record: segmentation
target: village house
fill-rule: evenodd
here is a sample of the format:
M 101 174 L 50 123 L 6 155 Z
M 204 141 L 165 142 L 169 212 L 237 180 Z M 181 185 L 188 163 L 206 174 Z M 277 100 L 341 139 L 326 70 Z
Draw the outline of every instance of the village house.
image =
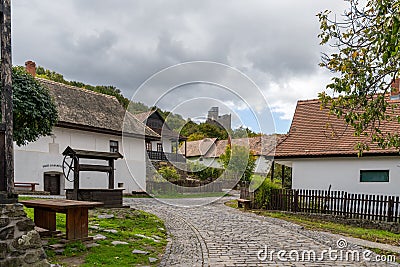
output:
M 251 150 L 256 158 L 256 163 L 255 174 L 267 175 L 271 167 L 273 159 L 276 144 L 281 137 L 278 135 L 262 135 L 257 137 L 247 138 L 240 138 L 228 140 L 219 140 L 216 138 L 206 138 L 201 140 L 188 142 L 187 145 L 187 157 L 188 161 L 197 162 L 209 167 L 218 168 L 222 168 L 219 158 L 225 151 L 228 145 L 234 145 L 243 146 Z
M 146 190 L 145 140 L 156 142 L 160 141 L 160 136 L 137 119 L 131 114 L 125 110 L 115 97 L 39 78 L 35 79 L 48 89 L 56 104 L 59 116 L 58 122 L 52 131 L 52 135 L 40 138 L 35 142 L 19 147 L 15 145 L 15 182 L 35 182 L 40 184 L 35 189 L 47 191 L 55 195 L 65 195 L 65 190 L 73 187 L 72 183 L 66 180 L 63 174 L 62 164 L 63 160 L 62 152 L 69 146 L 75 149 L 108 152 L 120 152 L 125 158 L 115 161 L 115 188 L 125 188 L 124 193 L 129 193 L 133 191 L 142 191 Z M 81 172 L 80 188 L 108 188 L 107 173 Z M 26 63 L 28 72 L 35 76 L 35 65 L 32 61 Z
M 161 139 L 155 141 L 153 137 L 146 138 L 146 149 L 148 156 L 150 160 L 157 160 L 177 162 L 185 162 L 186 150 L 185 152 L 187 138 L 172 130 L 165 121 L 164 119 L 157 109 L 155 109 L 142 113 L 134 114 L 136 118 L 159 135 L 161 136 Z M 179 149 L 181 142 L 184 149 L 181 152 Z
M 341 119 L 329 114 L 327 109 L 321 109 L 321 104 L 319 100 L 298 101 L 290 129 L 283 141 L 277 147 L 275 157 L 277 163 L 292 167 L 292 185 L 293 189 L 341 190 L 352 193 L 359 193 L 400 195 L 400 158 L 399 151 L 395 149 L 381 149 L 375 144 L 370 144 L 370 150 L 363 152 L 362 157 L 358 157 L 355 145 L 364 139 L 354 136 L 354 130 Z M 390 131 L 398 133 L 400 129 L 400 124 L 396 121 L 382 122 L 380 126 L 383 133 Z M 400 103 L 398 100 L 391 100 L 395 103 Z M 399 107 L 394 112 L 400 112 Z

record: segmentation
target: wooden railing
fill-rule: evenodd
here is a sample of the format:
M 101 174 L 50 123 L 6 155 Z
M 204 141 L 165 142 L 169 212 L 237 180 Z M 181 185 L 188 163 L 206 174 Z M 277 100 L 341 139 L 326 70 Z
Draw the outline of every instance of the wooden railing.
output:
M 153 160 L 169 161 L 174 162 L 180 162 L 184 163 L 186 162 L 186 158 L 181 154 L 173 153 L 161 152 L 157 151 L 153 151 L 147 150 L 147 153 L 150 159 Z
M 400 222 L 400 197 L 396 196 L 361 194 L 354 194 L 341 191 L 307 190 L 300 190 L 281 189 L 277 190 L 272 190 L 269 202 L 266 204 L 266 208 L 272 210 L 311 213 L 322 213 L 343 216 L 347 218 L 372 220 L 394 222 Z

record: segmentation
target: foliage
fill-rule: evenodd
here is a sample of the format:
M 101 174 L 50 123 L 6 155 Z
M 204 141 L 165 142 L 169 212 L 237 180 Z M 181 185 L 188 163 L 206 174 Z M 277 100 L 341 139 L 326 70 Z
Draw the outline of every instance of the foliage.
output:
M 199 179 L 205 181 L 203 180 L 211 179 L 209 180 L 214 180 L 219 178 L 223 171 L 223 170 L 206 166 L 200 163 L 196 162 L 192 162 L 188 164 L 188 171 L 192 173 L 194 175 Z
M 44 68 L 39 65 L 36 70 L 37 76 L 42 78 L 69 85 L 77 87 L 82 88 L 104 94 L 110 95 L 116 97 L 119 102 L 126 108 L 128 107 L 130 101 L 124 97 L 119 89 L 114 86 L 109 86 L 99 85 L 95 86 L 76 81 L 68 81 L 64 79 L 63 75 L 53 71 Z
M 231 134 L 231 138 L 247 138 L 256 137 L 261 135 L 260 133 L 256 133 L 251 130 L 248 128 L 247 127 L 245 128 L 242 126 L 239 127 L 239 128 L 232 130 Z
M 269 179 L 264 179 L 263 183 L 261 184 L 255 192 L 255 206 L 260 208 L 264 208 L 267 206 L 271 199 L 271 194 L 272 190 L 279 189 L 281 189 L 281 184 L 279 180 L 276 180 L 272 181 Z
M 169 181 L 175 181 L 180 179 L 180 176 L 175 168 L 168 166 L 162 166 L 157 172 L 165 179 Z
M 47 89 L 34 79 L 31 75 L 27 73 L 23 67 L 13 67 L 12 73 L 13 93 L 14 141 L 20 146 L 35 141 L 40 137 L 50 135 L 53 127 L 57 123 L 58 115 L 57 109 Z
M 398 75 L 400 67 L 400 0 L 367 0 L 365 6 L 360 4 L 357 0 L 348 0 L 349 8 L 344 14 L 343 20 L 338 22 L 329 18 L 329 11 L 319 13 L 321 45 L 331 45 L 338 51 L 330 55 L 324 54 L 320 65 L 337 74 L 325 88 L 338 94 L 336 98 L 330 97 L 324 91 L 320 96 L 323 106 L 328 106 L 332 114 L 344 119 L 354 130 L 356 136 L 368 136 L 369 141 L 376 143 L 383 148 L 393 147 L 400 148 L 400 138 L 397 132 L 388 133 L 381 131 L 382 122 L 391 120 L 400 122 L 400 117 L 392 112 L 393 107 L 385 95 L 391 91 L 391 84 Z M 364 150 L 369 148 L 368 141 L 363 141 L 356 146 L 360 153 Z
M 290 189 L 291 188 L 292 178 L 292 168 L 285 167 L 284 180 L 284 188 Z M 274 180 L 278 180 L 281 184 L 282 182 L 282 167 L 284 166 L 275 162 L 274 173 Z M 272 178 L 271 177 L 271 172 L 269 172 L 267 178 L 268 179 Z
M 143 103 L 141 102 L 130 102 L 128 107 L 128 111 L 132 113 L 133 114 L 143 113 L 149 111 L 149 107 Z
M 220 156 L 219 160 L 222 165 L 225 169 L 225 170 L 240 174 L 241 175 L 240 180 L 243 181 L 250 181 L 251 176 L 253 175 L 256 164 L 256 159 L 252 152 L 248 148 L 243 146 L 234 145 L 231 147 L 227 145 L 225 152 Z
M 228 132 L 220 127 L 216 125 L 207 123 L 203 123 L 197 124 L 194 122 L 190 120 L 189 119 L 180 131 L 181 134 L 187 137 L 189 141 L 193 141 L 200 140 L 206 137 L 211 138 L 217 138 L 221 140 L 227 139 L 228 137 Z

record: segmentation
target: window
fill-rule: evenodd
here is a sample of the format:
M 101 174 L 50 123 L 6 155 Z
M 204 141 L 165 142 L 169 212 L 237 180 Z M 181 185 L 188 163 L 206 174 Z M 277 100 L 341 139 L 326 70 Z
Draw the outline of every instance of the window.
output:
M 157 143 L 157 151 L 159 152 L 163 152 L 163 147 L 161 143 Z
M 119 141 L 116 141 L 110 140 L 110 152 L 117 152 L 119 151 L 118 142 Z
M 389 170 L 360 170 L 360 182 L 389 182 Z
M 148 151 L 152 151 L 152 144 L 150 142 L 146 142 L 146 150 Z

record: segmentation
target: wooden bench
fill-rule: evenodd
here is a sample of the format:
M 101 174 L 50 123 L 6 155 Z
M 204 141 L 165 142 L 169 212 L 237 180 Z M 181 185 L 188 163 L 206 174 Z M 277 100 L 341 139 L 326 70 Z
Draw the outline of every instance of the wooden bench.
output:
M 244 210 L 246 210 L 250 209 L 251 201 L 252 200 L 242 199 L 237 199 L 239 209 L 240 208 L 244 208 Z
M 68 241 L 75 241 L 79 240 L 83 241 L 92 239 L 88 237 L 88 209 L 104 205 L 100 202 L 93 202 L 58 199 L 43 199 L 39 200 L 31 200 L 19 201 L 29 208 L 34 208 L 34 221 L 36 226 L 55 232 L 56 230 L 56 213 L 66 213 L 66 237 Z
M 14 182 L 14 187 L 17 188 L 28 188 L 31 190 L 29 191 L 35 192 L 35 189 L 36 185 L 39 185 L 39 183 L 35 183 L 23 182 Z

